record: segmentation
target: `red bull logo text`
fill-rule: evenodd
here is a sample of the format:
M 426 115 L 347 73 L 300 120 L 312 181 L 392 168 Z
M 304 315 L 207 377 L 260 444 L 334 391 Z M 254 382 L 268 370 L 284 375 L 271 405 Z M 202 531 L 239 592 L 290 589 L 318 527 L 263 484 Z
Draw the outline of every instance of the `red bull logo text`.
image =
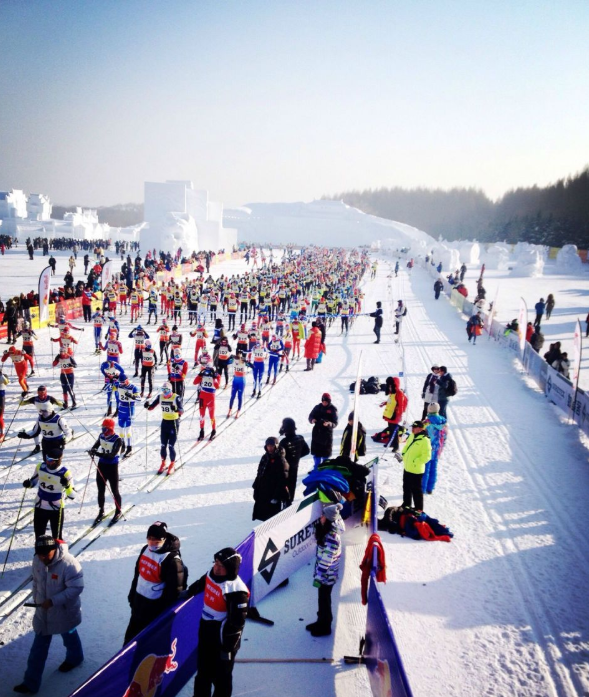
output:
M 122 697 L 154 697 L 165 675 L 177 670 L 178 664 L 175 660 L 177 639 L 174 639 L 171 645 L 171 650 L 169 654 L 165 655 L 150 654 L 143 659 L 136 669 L 131 683 Z

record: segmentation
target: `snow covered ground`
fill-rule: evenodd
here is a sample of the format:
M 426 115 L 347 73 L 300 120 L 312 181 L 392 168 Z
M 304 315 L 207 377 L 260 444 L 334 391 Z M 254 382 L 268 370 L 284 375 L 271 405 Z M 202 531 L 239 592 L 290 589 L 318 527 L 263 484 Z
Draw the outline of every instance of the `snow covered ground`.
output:
M 586 540 L 588 482 L 587 455 L 574 426 L 563 425 L 544 397 L 527 386 L 511 354 L 482 339 L 475 348 L 467 344 L 463 321 L 445 299 L 434 301 L 430 278 L 421 268 L 389 279 L 388 263 L 381 262 L 376 280 L 366 282 L 366 310 L 382 299 L 386 310 L 383 342 L 375 347 L 370 318 L 359 318 L 347 338 L 334 326 L 328 336 L 328 355 L 313 373 L 304 373 L 301 360 L 236 420 L 224 420 L 229 396 L 225 390 L 218 399 L 219 437 L 205 448 L 194 448 L 199 423 L 188 410 L 181 427 L 180 450 L 184 467 L 153 490 L 144 484 L 159 464 L 159 413 L 140 414 L 135 428 L 138 454 L 123 463 L 123 509 L 133 505 L 125 520 L 106 532 L 80 555 L 86 578 L 81 635 L 87 657 L 82 667 L 65 676 L 55 671 L 63 656 L 58 640 L 52 647 L 40 695 L 65 695 L 93 673 L 120 647 L 129 615 L 126 599 L 136 557 L 150 522 L 162 518 L 180 538 L 191 582 L 207 569 L 217 548 L 240 541 L 251 528 L 251 487 L 266 436 L 277 435 L 282 417 L 293 416 L 306 439 L 311 439 L 307 415 L 325 390 L 329 391 L 340 414 L 340 434 L 353 401 L 348 389 L 362 352 L 365 376 L 398 374 L 402 366 L 401 347 L 393 343 L 391 313 L 394 299 L 403 298 L 410 309 L 402 330 L 411 420 L 421 415 L 421 385 L 432 362 L 445 363 L 458 381 L 459 393 L 449 406 L 450 432 L 433 497 L 426 497 L 426 511 L 450 526 L 456 536 L 450 544 L 415 542 L 385 533 L 389 581 L 382 589 L 415 695 L 577 695 L 589 691 L 589 611 L 587 607 L 589 544 Z M 260 611 L 277 622 L 273 628 L 247 623 L 240 658 L 334 658 L 334 664 L 238 664 L 235 670 L 235 695 L 368 695 L 365 669 L 343 666 L 343 654 L 356 654 L 364 617 L 360 604 L 357 567 L 366 537 L 363 529 L 351 529 L 347 536 L 344 580 L 336 586 L 337 622 L 334 636 L 313 640 L 303 627 L 316 613 L 316 595 L 309 566 L 260 604 Z M 77 433 L 84 431 L 80 421 L 96 435 L 104 408 L 90 331 L 86 331 L 75 354 L 82 365 L 75 376 L 86 405 L 66 417 Z M 2 695 L 21 680 L 31 640 L 31 610 L 21 609 L 0 621 L 4 673 Z M 77 483 L 78 503 L 68 504 L 65 521 L 66 538 L 73 539 L 93 520 L 97 509 L 93 476 L 80 514 L 79 503 L 89 464 L 84 452 L 93 440 L 87 434 L 69 445 L 67 452 Z M 8 545 L 7 525 L 13 520 L 23 492 L 20 482 L 33 471 L 32 460 L 13 467 L 0 502 L 0 563 Z M 31 558 L 31 525 L 17 534 L 0 592 L 15 588 L 26 577 Z M 402 468 L 391 456 L 381 462 L 382 492 L 393 506 L 401 501 Z M 382 427 L 380 396 L 360 397 L 360 418 L 370 435 Z M 569 279 L 577 307 L 589 289 L 585 279 Z M 46 370 L 30 383 L 33 388 L 43 380 L 59 396 L 58 379 Z M 48 364 L 50 350 L 45 329 L 37 345 L 41 366 Z M 0 466 L 6 467 L 14 455 L 14 440 L 0 450 Z M 241 271 L 244 262 L 232 261 L 215 268 L 215 273 Z M 33 422 L 29 411 L 15 420 L 15 429 Z M 131 341 L 125 338 L 123 364 L 129 366 Z M 10 273 L 35 263 L 21 257 Z M 300 462 L 300 479 L 312 465 L 309 458 Z M 383 449 L 369 441 L 368 460 Z M 10 418 L 16 398 L 11 395 L 6 415 Z M 529 286 L 530 301 L 536 297 L 536 286 Z M 147 430 L 149 447 L 140 451 Z M 517 283 L 536 283 L 536 279 L 518 279 Z M 190 684 L 182 695 L 192 695 Z

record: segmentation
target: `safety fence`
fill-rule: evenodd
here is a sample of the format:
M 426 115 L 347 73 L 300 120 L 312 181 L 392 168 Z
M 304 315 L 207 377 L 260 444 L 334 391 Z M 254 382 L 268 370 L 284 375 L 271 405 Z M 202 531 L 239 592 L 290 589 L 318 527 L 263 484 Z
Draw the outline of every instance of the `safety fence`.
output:
M 203 595 L 199 594 L 181 603 L 161 615 L 84 683 L 72 693 L 69 697 L 141 697 L 175 697 L 197 671 L 198 632 L 202 610 Z M 314 560 L 316 547 L 314 525 L 321 515 L 323 507 L 316 493 L 296 503 L 254 528 L 236 548 L 243 555 L 239 574 L 250 590 L 252 608 L 290 576 Z M 365 648 L 362 659 L 369 671 L 372 690 L 375 696 L 412 697 L 394 636 L 379 589 L 374 565 L 369 582 Z M 377 487 L 377 458 L 373 463 L 372 487 L 370 498 L 373 513 L 368 529 L 376 533 L 376 508 L 379 498 Z M 352 506 L 347 503 L 343 513 L 351 514 Z
M 480 310 L 484 320 L 484 329 L 497 344 L 514 352 L 520 360 L 526 373 L 544 393 L 547 398 L 560 409 L 564 416 L 572 419 L 585 434 L 589 435 L 589 394 L 580 388 L 576 389 L 572 382 L 552 367 L 534 350 L 529 342 L 521 342 L 520 332 L 526 332 L 527 318 L 519 324 L 519 332 L 507 330 L 501 323 L 489 316 L 488 312 L 468 300 L 462 295 L 438 273 L 435 266 L 425 262 L 424 257 L 419 257 L 416 262 L 427 270 L 432 278 L 441 280 L 444 285 L 443 291 L 453 305 L 468 318 Z

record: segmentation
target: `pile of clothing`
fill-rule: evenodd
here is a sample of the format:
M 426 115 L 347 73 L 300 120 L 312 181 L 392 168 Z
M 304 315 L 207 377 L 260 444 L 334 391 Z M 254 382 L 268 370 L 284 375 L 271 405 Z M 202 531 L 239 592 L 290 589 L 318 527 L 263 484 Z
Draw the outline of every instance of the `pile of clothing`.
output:
M 390 507 L 386 509 L 383 518 L 378 521 L 378 530 L 409 537 L 415 540 L 438 541 L 443 541 L 450 542 L 453 534 L 448 527 L 440 523 L 437 519 L 429 517 L 426 513 L 412 509 L 399 506 L 401 507 Z

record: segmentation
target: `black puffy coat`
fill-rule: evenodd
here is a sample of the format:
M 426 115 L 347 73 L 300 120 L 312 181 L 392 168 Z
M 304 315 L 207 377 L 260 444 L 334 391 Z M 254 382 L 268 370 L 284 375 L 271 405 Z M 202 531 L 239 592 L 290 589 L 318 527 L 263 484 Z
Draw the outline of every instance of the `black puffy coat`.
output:
M 282 448 L 278 446 L 272 455 L 268 451 L 261 457 L 256 478 L 252 486 L 254 490 L 254 506 L 252 519 L 265 521 L 282 510 L 283 503 L 290 501 L 290 496 L 288 486 L 289 466 Z
M 311 454 L 320 457 L 330 457 L 332 453 L 333 443 L 333 429 L 337 426 L 338 418 L 337 408 L 331 403 L 326 406 L 321 403 L 314 407 L 309 416 L 309 423 L 317 422 L 313 425 L 311 445 Z M 333 426 L 324 426 L 325 422 L 333 423 Z
M 284 438 L 280 441 L 279 447 L 283 449 L 289 466 L 288 480 L 287 483 L 291 502 L 294 498 L 297 480 L 299 462 L 301 458 L 306 456 L 310 453 L 310 449 L 303 436 L 297 434 L 293 433 L 287 433 Z

